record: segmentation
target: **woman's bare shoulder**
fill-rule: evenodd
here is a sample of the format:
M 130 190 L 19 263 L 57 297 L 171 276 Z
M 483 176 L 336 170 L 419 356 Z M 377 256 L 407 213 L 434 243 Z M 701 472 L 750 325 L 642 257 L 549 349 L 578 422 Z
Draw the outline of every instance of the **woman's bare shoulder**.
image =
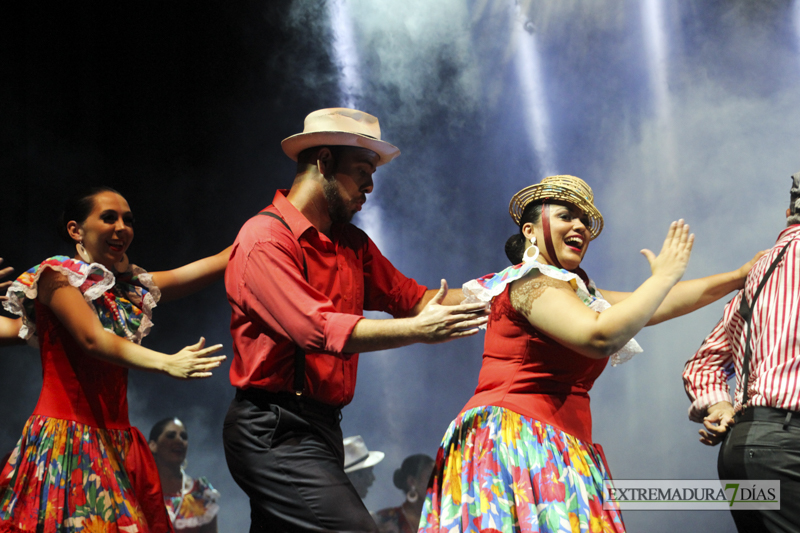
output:
M 513 307 L 518 311 L 524 314 L 538 298 L 539 298 L 549 289 L 568 291 L 574 295 L 574 290 L 569 282 L 553 278 L 537 271 L 534 271 L 522 278 L 513 282 L 510 291 L 510 299 Z

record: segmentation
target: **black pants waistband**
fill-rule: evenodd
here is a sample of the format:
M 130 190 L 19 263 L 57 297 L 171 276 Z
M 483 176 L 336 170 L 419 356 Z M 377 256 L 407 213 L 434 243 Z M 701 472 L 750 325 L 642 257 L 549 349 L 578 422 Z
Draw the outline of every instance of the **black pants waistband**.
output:
M 341 421 L 342 416 L 340 408 L 325 403 L 292 393 L 286 392 L 282 392 L 276 393 L 257 388 L 240 389 L 236 388 L 236 400 L 246 400 L 264 409 L 269 405 L 276 405 L 298 414 L 307 413 L 312 413 L 318 416 L 331 417 L 337 421 Z
M 755 406 L 746 409 L 735 417 L 736 423 L 744 422 L 757 421 L 777 423 L 786 426 L 791 426 L 800 427 L 800 412 L 786 410 L 768 407 Z

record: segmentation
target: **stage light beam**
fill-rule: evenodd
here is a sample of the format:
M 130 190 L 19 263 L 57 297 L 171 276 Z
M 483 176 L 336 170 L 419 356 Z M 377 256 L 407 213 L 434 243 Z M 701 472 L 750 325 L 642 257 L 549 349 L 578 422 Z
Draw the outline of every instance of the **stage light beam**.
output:
M 555 167 L 553 151 L 550 141 L 550 122 L 547 105 L 538 40 L 534 25 L 520 13 L 520 7 L 516 2 L 512 19 L 513 29 L 512 36 L 515 42 L 515 67 L 525 112 L 524 116 L 525 124 L 533 149 L 538 159 L 541 173 L 544 176 L 558 173 Z

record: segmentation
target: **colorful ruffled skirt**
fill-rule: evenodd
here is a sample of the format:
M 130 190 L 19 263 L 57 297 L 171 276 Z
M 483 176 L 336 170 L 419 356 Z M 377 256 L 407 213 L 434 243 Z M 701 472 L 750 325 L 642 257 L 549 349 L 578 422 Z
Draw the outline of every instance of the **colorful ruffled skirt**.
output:
M 134 428 L 122 430 L 98 428 L 72 421 L 33 415 L 26 424 L 20 441 L 0 474 L 0 533 L 36 532 L 49 533 L 159 533 L 172 531 L 164 506 L 154 462 L 143 436 Z
M 626 531 L 619 510 L 603 510 L 602 491 L 604 479 L 609 477 L 599 450 L 551 426 L 501 407 L 487 406 L 466 410 L 452 422 L 443 439 L 437 457 L 432 484 L 428 490 L 421 517 L 420 533 L 489 532 L 515 533 L 584 532 L 620 533 Z

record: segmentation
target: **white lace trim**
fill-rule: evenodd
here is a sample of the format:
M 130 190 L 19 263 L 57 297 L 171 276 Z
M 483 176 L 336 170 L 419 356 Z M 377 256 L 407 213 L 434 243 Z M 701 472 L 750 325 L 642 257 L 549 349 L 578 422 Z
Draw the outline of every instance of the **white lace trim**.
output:
M 116 280 L 113 274 L 101 264 L 95 263 L 88 264 L 83 262 L 74 261 L 80 264 L 80 273 L 58 264 L 43 264 L 35 274 L 30 288 L 16 280 L 12 283 L 7 292 L 8 299 L 2 304 L 7 311 L 22 318 L 22 322 L 18 336 L 26 341 L 30 345 L 38 349 L 38 339 L 36 333 L 36 324 L 26 313 L 23 303 L 23 299 L 35 300 L 38 295 L 38 282 L 45 269 L 49 268 L 61 274 L 65 275 L 71 286 L 80 289 L 90 274 L 99 270 L 103 276 L 102 280 L 90 286 L 83 294 L 84 299 L 96 314 L 97 310 L 93 302 L 114 286 Z M 160 297 L 160 291 L 152 280 L 152 275 L 135 265 L 131 265 L 132 272 L 138 276 L 149 292 L 144 297 L 142 303 L 142 310 L 143 314 L 140 321 L 140 326 L 131 341 L 140 344 L 142 339 L 148 334 L 153 325 L 152 318 L 152 308 L 156 307 L 156 303 Z M 114 333 L 113 329 L 103 328 L 107 331 Z
M 592 310 L 599 313 L 611 307 L 611 304 L 606 301 L 591 279 L 588 288 L 579 275 L 536 261 L 526 262 L 529 268 L 523 275 L 527 275 L 533 267 L 542 274 L 552 278 L 567 282 L 574 288 L 579 298 Z M 510 282 L 520 278 L 511 276 L 506 282 L 499 284 L 491 289 L 487 289 L 476 280 L 470 280 L 461 287 L 465 298 L 462 303 L 472 303 L 483 302 L 489 304 L 493 298 L 502 293 Z M 618 351 L 610 356 L 610 362 L 613 367 L 626 362 L 644 350 L 633 337 Z M 594 296 L 589 292 L 590 288 L 596 292 Z
M 115 281 L 113 274 L 101 265 L 96 263 L 88 264 L 83 263 L 80 267 L 80 273 L 57 264 L 45 264 L 39 268 L 34 276 L 31 288 L 15 280 L 7 291 L 8 299 L 4 304 L 5 310 L 22 317 L 22 322 L 18 336 L 24 339 L 34 346 L 38 346 L 35 323 L 26 313 L 20 294 L 25 298 L 35 300 L 38 295 L 38 281 L 45 270 L 49 268 L 65 276 L 70 285 L 79 289 L 91 273 L 96 269 L 102 271 L 103 279 L 90 287 L 82 293 L 86 302 L 95 310 L 92 300 L 97 298 L 114 285 Z

